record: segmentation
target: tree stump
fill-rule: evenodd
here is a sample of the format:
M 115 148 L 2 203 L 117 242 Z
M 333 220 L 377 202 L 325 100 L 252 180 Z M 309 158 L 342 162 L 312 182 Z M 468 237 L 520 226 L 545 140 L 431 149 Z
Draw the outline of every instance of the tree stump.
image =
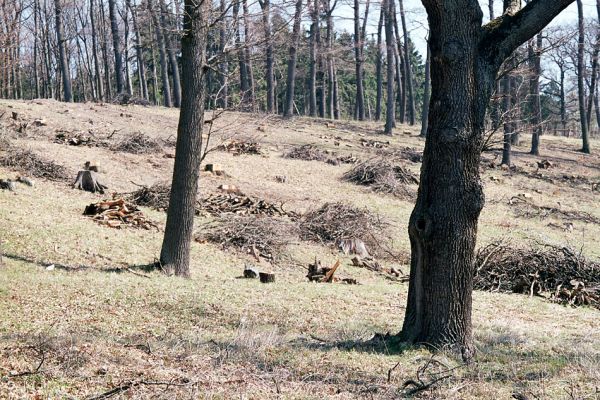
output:
M 253 279 L 258 277 L 259 273 L 256 269 L 251 266 L 246 265 L 243 274 L 244 278 Z
M 91 192 L 96 193 L 104 194 L 104 189 L 107 189 L 108 187 L 99 182 L 96 173 L 92 171 L 88 170 L 82 170 L 78 172 L 76 180 L 73 185 L 73 189 L 74 188 Z
M 11 191 L 15 191 L 16 187 L 15 183 L 9 179 L 8 180 L 0 179 L 0 189 L 8 190 Z
M 275 275 L 274 273 L 260 272 L 259 274 L 260 282 L 263 283 L 270 283 L 275 282 Z

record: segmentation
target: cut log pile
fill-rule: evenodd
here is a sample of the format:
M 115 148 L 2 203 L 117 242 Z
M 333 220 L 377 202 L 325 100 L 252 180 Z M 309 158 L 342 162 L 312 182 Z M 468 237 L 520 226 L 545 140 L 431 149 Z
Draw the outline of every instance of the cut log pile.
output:
M 533 245 L 528 248 L 515 246 L 511 244 L 499 241 L 490 244 L 479 250 L 476 257 L 475 268 L 474 289 L 495 292 L 518 293 L 547 298 L 551 301 L 573 306 L 588 305 L 600 309 L 600 264 L 591 262 L 574 250 L 566 247 L 544 244 Z
M 222 214 L 253 215 L 280 216 L 280 217 L 287 216 L 293 217 L 296 214 L 284 210 L 282 206 L 271 203 L 265 200 L 243 195 L 232 193 L 222 193 L 218 194 L 212 194 L 202 200 L 200 204 L 201 211 L 212 215 L 218 216 Z
M 388 141 L 383 142 L 383 141 L 372 140 L 363 138 L 361 138 L 360 141 L 362 147 L 375 148 L 382 149 L 380 148 L 385 148 L 390 146 L 390 142 Z
M 337 260 L 331 267 L 323 266 L 320 260 L 315 259 L 314 263 L 309 264 L 307 277 L 311 282 L 326 283 L 341 282 L 349 284 L 358 284 L 357 280 L 352 278 L 340 278 L 333 276 L 341 265 L 340 260 Z
M 143 213 L 134 205 L 126 202 L 124 199 L 117 199 L 115 200 L 109 200 L 91 204 L 85 207 L 83 215 L 88 216 L 97 223 L 113 228 L 117 228 L 130 227 L 146 229 L 158 229 L 158 226 L 153 222 L 147 219 Z

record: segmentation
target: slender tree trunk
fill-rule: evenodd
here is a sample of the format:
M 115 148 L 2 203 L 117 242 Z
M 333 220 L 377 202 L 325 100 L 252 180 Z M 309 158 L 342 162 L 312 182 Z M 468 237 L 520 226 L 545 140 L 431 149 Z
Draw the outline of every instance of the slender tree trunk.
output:
M 117 18 L 116 4 L 116 0 L 108 0 L 109 10 L 109 15 L 112 35 L 113 43 L 113 49 L 115 61 L 115 73 L 117 89 L 117 93 L 121 93 L 124 92 L 123 65 L 122 61 L 122 57 L 120 49 L 120 36 Z
M 34 30 L 33 34 L 34 38 L 33 59 L 35 97 L 40 99 L 40 87 L 38 57 L 39 39 L 38 41 L 39 33 L 39 26 L 38 22 L 39 20 L 38 16 L 39 12 L 39 0 L 34 0 L 34 11 L 33 9 L 34 17 Z
M 386 72 L 387 86 L 386 113 L 386 121 L 384 130 L 384 134 L 392 135 L 392 130 L 395 126 L 394 105 L 395 101 L 394 92 L 394 34 L 393 30 L 394 12 L 394 0 L 385 0 L 383 4 L 385 11 L 385 29 L 387 53 L 386 56 L 387 68 Z
M 596 37 L 592 53 L 592 66 L 590 76 L 590 94 L 588 98 L 586 113 L 586 118 L 587 129 L 589 133 L 591 129 L 591 119 L 594 96 L 596 89 L 598 74 L 599 59 L 600 49 L 600 31 L 596 33 Z M 597 22 L 600 22 L 600 0 L 597 0 L 596 4 L 597 6 L 598 19 Z
M 136 59 L 137 61 L 138 72 L 140 83 L 140 90 L 142 98 L 148 100 L 149 96 L 146 74 L 145 65 L 143 54 L 143 47 L 141 41 L 141 36 L 138 24 L 137 14 L 137 10 L 134 5 L 131 4 L 131 0 L 126 0 L 127 6 L 131 13 L 132 17 L 132 21 L 135 38 Z
M 256 111 L 255 98 L 255 85 L 251 54 L 250 51 L 252 45 L 251 42 L 251 36 L 250 23 L 248 3 L 247 0 L 242 0 L 243 10 L 244 32 L 244 51 L 245 67 L 247 71 L 246 75 L 248 78 L 248 82 L 249 94 L 248 98 L 251 106 L 252 111 Z
M 288 58 L 286 88 L 286 97 L 284 107 L 284 117 L 291 117 L 293 114 L 294 90 L 296 75 L 297 52 L 299 43 L 301 18 L 302 14 L 302 0 L 297 0 L 295 7 L 294 21 L 288 56 Z
M 104 100 L 104 94 L 103 83 L 101 73 L 98 52 L 98 45 L 96 24 L 94 0 L 90 0 L 90 22 L 91 26 L 92 46 L 95 76 L 97 92 L 97 100 Z
M 365 121 L 364 89 L 363 84 L 363 59 L 361 49 L 363 45 L 362 42 L 363 41 L 360 28 L 360 0 L 354 0 L 354 42 L 355 64 L 356 95 L 356 101 L 357 119 L 361 121 Z
M 532 75 L 530 79 L 530 106 L 531 114 L 530 125 L 532 129 L 532 146 L 530 152 L 533 155 L 539 155 L 539 147 L 540 137 L 542 133 L 542 123 L 540 96 L 540 88 L 541 62 L 542 40 L 542 35 L 538 33 L 536 41 L 535 48 L 534 47 L 533 39 L 530 40 L 528 48 Z
M 54 0 L 56 20 L 56 30 L 60 67 L 62 76 L 63 88 L 63 100 L 66 102 L 73 102 L 72 93 L 71 82 L 67 58 L 63 24 L 62 5 L 60 0 Z
M 126 84 L 127 92 L 130 96 L 133 95 L 133 88 L 131 76 L 131 72 L 129 56 L 129 45 L 130 41 L 129 36 L 130 31 L 129 18 L 129 8 L 125 6 L 123 11 L 124 33 L 124 48 L 123 55 L 124 53 L 125 76 L 125 80 Z
M 219 65 L 220 73 L 220 89 L 218 101 L 219 106 L 224 109 L 228 109 L 228 99 L 229 95 L 228 90 L 228 84 L 229 66 L 227 58 L 224 54 L 227 41 L 227 27 L 226 8 L 226 4 L 225 0 L 220 0 L 220 7 L 219 11 L 222 18 L 219 25 L 219 49 L 222 55 L 223 59 Z
M 582 145 L 581 151 L 590 154 L 590 149 L 589 136 L 586 112 L 585 97 L 584 75 L 585 71 L 584 61 L 585 49 L 585 37 L 584 18 L 582 0 L 577 0 L 578 16 L 578 24 L 579 36 L 578 43 L 577 66 L 578 95 Z
M 406 83 L 405 87 L 407 92 L 407 104 L 409 116 L 409 125 L 415 125 L 416 118 L 416 114 L 414 90 L 411 61 L 410 52 L 410 39 L 406 23 L 403 0 L 398 0 L 399 2 L 400 11 L 404 41 L 404 58 L 406 78 Z
M 311 16 L 312 22 L 310 27 L 309 65 L 309 78 L 308 82 L 309 102 L 309 115 L 312 117 L 316 117 L 317 113 L 317 94 L 316 90 L 317 68 L 317 43 L 316 36 L 318 32 L 318 6 L 319 0 L 314 0 Z
M 377 33 L 377 51 L 376 74 L 376 82 L 377 92 L 376 99 L 375 120 L 378 121 L 381 119 L 382 110 L 383 94 L 383 63 L 384 53 L 382 49 L 382 35 L 384 15 L 384 6 L 382 5 L 381 7 Z
M 102 45 L 103 61 L 104 65 L 105 85 L 106 98 L 109 100 L 112 98 L 112 88 L 110 68 L 109 55 L 109 43 L 107 31 L 106 26 L 106 22 L 104 6 L 103 0 L 100 0 L 99 7 L 100 5 L 100 12 L 101 22 L 100 27 L 102 34 L 103 41 Z
M 152 17 L 152 21 L 155 27 L 156 41 L 159 51 L 159 58 L 161 70 L 161 76 L 164 107 L 172 107 L 171 91 L 168 73 L 167 60 L 167 54 L 163 32 L 161 25 L 152 4 L 152 0 L 148 0 L 148 9 Z
M 427 132 L 428 126 L 429 106 L 430 108 L 431 83 L 430 66 L 431 62 L 430 58 L 430 50 L 428 45 L 427 49 L 427 53 L 425 65 L 425 79 L 423 101 L 423 106 L 421 120 L 421 128 L 420 137 L 425 137 Z
M 177 136 L 176 153 L 168 212 L 160 258 L 162 267 L 166 273 L 186 277 L 190 276 L 190 249 L 192 237 L 202 146 L 202 133 L 204 122 L 206 54 L 206 39 L 208 35 L 208 18 L 211 3 L 207 1 L 185 0 L 183 37 L 181 41 L 182 47 L 182 75 L 186 84 L 183 89 L 182 100 Z
M 513 132 L 512 113 L 511 107 L 512 99 L 512 91 L 511 84 L 513 80 L 510 76 L 505 76 L 502 80 L 502 96 L 504 117 L 503 130 L 504 130 L 503 141 L 502 165 L 511 166 L 512 139 Z M 508 68 L 512 68 L 514 64 L 514 58 L 511 58 L 507 63 Z
M 397 115 L 400 122 L 402 125 L 405 121 L 407 97 L 407 85 L 406 72 L 403 51 L 403 46 L 400 38 L 398 21 L 397 19 L 395 7 L 395 0 L 394 1 L 393 24 L 396 43 L 395 54 L 397 74 L 397 86 L 398 90 L 397 97 L 399 110 Z
M 159 0 L 160 10 L 161 10 L 160 19 L 160 23 L 162 30 L 162 34 L 170 67 L 172 72 L 173 84 L 173 94 L 174 106 L 179 108 L 181 104 L 181 83 L 179 71 L 179 67 L 175 53 L 175 48 L 172 42 L 171 37 L 172 25 L 169 16 L 170 15 L 166 7 L 164 0 Z

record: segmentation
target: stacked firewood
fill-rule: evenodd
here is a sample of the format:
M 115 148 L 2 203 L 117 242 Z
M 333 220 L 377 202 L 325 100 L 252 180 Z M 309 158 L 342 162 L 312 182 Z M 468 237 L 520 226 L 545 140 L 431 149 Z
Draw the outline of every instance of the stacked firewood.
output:
M 224 151 L 231 153 L 235 155 L 246 154 L 250 154 L 259 155 L 263 154 L 260 143 L 254 141 L 242 139 L 233 139 L 219 146 L 218 149 Z
M 232 193 L 223 193 L 219 194 L 212 194 L 201 201 L 201 210 L 211 215 L 217 216 L 223 214 L 251 215 L 249 214 L 273 216 L 292 216 L 292 214 L 284 210 L 282 205 L 277 205 L 262 199 L 254 198 L 249 196 Z
M 83 215 L 88 216 L 93 220 L 100 224 L 115 228 L 132 227 L 146 229 L 158 229 L 158 226 L 153 222 L 147 219 L 143 213 L 133 204 L 126 203 L 124 199 L 118 199 L 116 200 L 104 201 L 88 205 L 85 209 Z

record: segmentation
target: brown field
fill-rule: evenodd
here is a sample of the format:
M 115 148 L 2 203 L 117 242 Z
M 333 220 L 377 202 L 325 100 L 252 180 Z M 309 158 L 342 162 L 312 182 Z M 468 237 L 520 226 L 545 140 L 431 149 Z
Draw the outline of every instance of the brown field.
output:
M 239 278 L 246 263 L 253 261 L 249 255 L 208 243 L 193 243 L 191 279 L 174 278 L 143 268 L 158 258 L 166 213 L 141 207 L 146 216 L 159 225 L 159 230 L 113 229 L 95 223 L 81 214 L 87 204 L 170 179 L 174 159 L 164 157 L 174 152 L 178 112 L 168 108 L 97 104 L 67 104 L 51 101 L 20 102 L 0 100 L 0 144 L 23 148 L 67 168 L 73 179 L 86 160 L 98 164 L 109 191 L 104 196 L 71 189 L 71 181 L 36 180 L 33 188 L 18 184 L 16 192 L 0 190 L 0 243 L 3 260 L 0 277 L 0 399 L 56 399 L 91 398 L 112 390 L 111 398 L 156 399 L 386 399 L 410 397 L 403 386 L 432 355 L 424 349 L 402 347 L 392 341 L 370 341 L 376 333 L 398 333 L 402 323 L 408 285 L 352 265 L 349 258 L 331 247 L 299 240 L 290 241 L 275 265 L 262 261 L 261 268 L 276 272 L 276 282 L 268 285 Z M 475 362 L 465 366 L 452 354 L 441 352 L 434 357 L 452 370 L 449 376 L 414 397 L 436 399 L 509 399 L 518 392 L 530 399 L 600 399 L 600 311 L 589 307 L 571 308 L 524 295 L 475 292 L 473 322 L 478 353 Z M 305 118 L 286 121 L 276 117 L 227 113 L 215 120 L 211 142 L 214 146 L 226 138 L 252 138 L 261 144 L 264 155 L 235 155 L 221 151 L 210 152 L 205 162 L 222 164 L 227 176 L 201 175 L 201 197 L 217 192 L 220 184 L 236 184 L 244 193 L 283 205 L 285 210 L 303 213 L 329 202 L 343 201 L 369 210 L 388 222 L 392 251 L 399 257 L 380 260 L 385 268 L 396 267 L 407 273 L 406 256 L 409 251 L 407 227 L 413 199 L 383 194 L 341 180 L 352 165 L 290 159 L 281 156 L 294 146 L 310 143 L 321 149 L 368 160 L 380 149 L 361 146 L 361 140 L 390 141 L 384 151 L 424 148 L 417 128 L 399 125 L 393 137 L 381 136 L 378 123 L 336 122 Z M 542 136 L 541 157 L 528 156 L 529 137 L 513 153 L 517 172 L 486 167 L 498 153 L 486 152 L 481 166 L 487 204 L 481 215 L 478 239 L 480 247 L 500 237 L 524 244 L 534 242 L 569 245 L 590 259 L 600 260 L 600 224 L 557 216 L 526 218 L 517 216 L 511 198 L 525 194 L 534 204 L 587 213 L 600 219 L 600 190 L 593 191 L 591 182 L 600 182 L 600 141 L 591 142 L 596 155 L 579 154 L 579 140 Z M 360 285 L 309 283 L 305 268 L 317 257 L 328 265 L 340 259 L 339 277 L 357 279 Z M 158 141 L 162 150 L 153 154 L 130 154 L 110 148 L 138 131 Z M 72 146 L 53 142 L 58 131 L 90 134 L 108 146 Z M 23 172 L 0 166 L 0 178 L 14 178 Z M 537 171 L 536 160 L 548 159 L 554 167 Z M 417 175 L 421 164 L 405 161 L 405 166 Z M 213 217 L 199 216 L 198 229 Z M 274 176 L 287 176 L 285 184 L 277 181 Z

